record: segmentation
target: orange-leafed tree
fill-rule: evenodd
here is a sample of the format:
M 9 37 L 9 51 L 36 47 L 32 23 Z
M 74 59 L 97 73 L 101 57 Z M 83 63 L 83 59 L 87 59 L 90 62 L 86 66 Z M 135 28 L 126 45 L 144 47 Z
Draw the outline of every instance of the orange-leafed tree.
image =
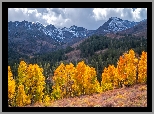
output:
M 85 93 L 88 94 L 98 93 L 102 92 L 101 89 L 100 84 L 97 79 L 96 75 L 96 71 L 95 68 L 91 67 L 90 68 L 87 64 L 85 75 L 85 82 L 84 80 L 85 84 Z
M 138 82 L 141 83 L 147 83 L 147 52 L 145 52 L 143 51 L 140 58 L 138 66 Z
M 96 76 L 96 72 L 95 68 L 91 67 L 90 67 L 83 62 L 85 61 L 82 61 L 78 63 L 76 67 L 76 74 L 75 78 L 78 88 L 76 90 L 78 93 L 78 95 L 85 94 L 91 94 L 97 92 L 101 92 L 100 84 L 99 83 Z
M 126 85 L 129 86 L 127 85 L 131 85 L 135 84 L 136 80 L 137 68 L 137 64 L 138 60 L 135 56 L 135 52 L 131 49 L 128 53 L 125 53 L 121 56 L 120 57 L 118 62 L 117 63 L 117 68 L 116 77 L 118 78 L 118 82 L 119 86 L 122 86 L 122 84 Z
M 77 83 L 78 88 L 76 88 L 76 90 L 78 93 L 78 95 L 85 94 L 85 88 L 86 86 L 85 79 L 86 65 L 85 66 L 84 61 L 82 61 L 78 63 L 76 67 L 76 74 L 75 79 Z

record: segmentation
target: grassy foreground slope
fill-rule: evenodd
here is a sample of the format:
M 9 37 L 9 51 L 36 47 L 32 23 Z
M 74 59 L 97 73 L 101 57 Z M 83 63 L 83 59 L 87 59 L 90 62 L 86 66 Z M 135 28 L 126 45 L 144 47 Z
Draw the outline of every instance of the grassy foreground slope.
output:
M 87 95 L 82 96 L 78 97 L 70 98 L 65 98 L 60 100 L 52 101 L 51 102 L 47 104 L 41 103 L 36 103 L 33 105 L 29 105 L 25 107 L 147 107 L 147 85 L 145 84 L 137 84 L 135 85 L 130 87 L 126 87 L 118 89 L 110 90 L 99 94 Z

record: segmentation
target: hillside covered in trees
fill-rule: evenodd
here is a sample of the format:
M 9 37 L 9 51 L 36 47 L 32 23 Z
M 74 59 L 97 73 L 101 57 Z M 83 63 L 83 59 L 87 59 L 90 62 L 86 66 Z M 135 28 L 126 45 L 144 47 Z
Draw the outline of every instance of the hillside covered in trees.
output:
M 35 55 L 35 56 L 31 58 L 23 56 L 19 56 L 22 58 L 20 59 L 19 59 L 15 57 L 17 55 L 14 55 L 14 59 L 8 60 L 8 65 L 11 66 L 12 72 L 16 77 L 17 75 L 17 69 L 21 60 L 23 60 L 29 63 L 37 64 L 43 68 L 44 68 L 44 75 L 48 78 L 53 75 L 55 69 L 59 66 L 61 62 L 66 63 L 72 62 L 75 65 L 82 60 L 88 65 L 95 68 L 97 72 L 97 76 L 99 83 L 101 80 L 101 74 L 102 70 L 110 64 L 117 66 L 117 61 L 121 55 L 131 49 L 132 49 L 137 53 L 135 53 L 138 58 L 142 51 L 147 51 L 147 39 L 143 37 L 130 36 L 126 36 L 122 38 L 112 38 L 104 36 L 97 36 L 95 35 L 89 38 L 88 38 L 79 44 L 75 46 L 69 46 L 65 49 L 63 49 L 41 55 Z

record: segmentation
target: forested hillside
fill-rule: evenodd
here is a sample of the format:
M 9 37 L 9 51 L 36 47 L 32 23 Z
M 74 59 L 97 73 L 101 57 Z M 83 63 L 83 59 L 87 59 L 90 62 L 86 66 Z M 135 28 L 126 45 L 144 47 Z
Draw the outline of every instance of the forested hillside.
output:
M 129 36 L 117 39 L 118 38 L 111 38 L 104 36 L 93 36 L 85 40 L 76 47 L 73 47 L 69 46 L 65 49 L 58 50 L 53 52 L 41 55 L 35 55 L 37 56 L 31 58 L 25 57 L 21 58 L 21 60 L 23 60 L 29 63 L 35 63 L 41 66 L 46 69 L 46 77 L 53 75 L 53 73 L 56 67 L 62 62 L 67 63 L 71 62 L 75 65 L 79 62 L 83 60 L 84 60 L 86 64 L 95 68 L 96 68 L 98 81 L 100 82 L 101 80 L 101 74 L 102 70 L 110 64 L 112 64 L 116 66 L 117 61 L 122 53 L 126 52 L 130 49 L 133 49 L 136 53 L 136 57 L 141 54 L 142 51 L 147 51 L 147 39 L 143 37 Z M 20 61 L 19 59 L 13 58 L 15 59 L 8 60 L 9 65 L 12 67 L 13 73 L 13 74 L 17 74 L 17 67 Z

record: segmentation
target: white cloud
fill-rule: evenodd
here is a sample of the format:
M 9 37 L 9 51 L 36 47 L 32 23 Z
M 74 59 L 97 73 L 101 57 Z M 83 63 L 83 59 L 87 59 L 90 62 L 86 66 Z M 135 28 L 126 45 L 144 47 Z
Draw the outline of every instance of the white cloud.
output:
M 137 8 L 133 13 L 134 15 L 133 16 L 135 20 L 141 19 L 140 18 L 140 14 L 141 8 Z
M 101 20 L 108 20 L 108 18 L 113 17 L 118 17 L 125 20 L 136 21 L 140 21 L 146 18 L 147 13 L 147 9 L 141 8 L 137 8 L 133 10 L 132 8 L 94 8 L 93 13 L 94 13 L 93 17 L 94 17 L 96 21 Z
M 48 13 L 46 13 L 42 16 L 43 17 L 41 18 L 45 20 L 47 24 L 52 24 L 59 27 L 64 25 L 62 24 L 68 21 L 68 19 L 63 18 L 62 15 L 63 12 L 61 8 L 57 9 L 56 10 L 55 12 L 51 11 L 53 10 L 53 8 L 49 9 L 48 7 L 47 9 Z
M 133 16 L 134 20 L 139 21 L 140 21 L 144 18 L 147 18 L 147 8 L 139 8 L 135 9 L 135 11 L 133 12 Z

